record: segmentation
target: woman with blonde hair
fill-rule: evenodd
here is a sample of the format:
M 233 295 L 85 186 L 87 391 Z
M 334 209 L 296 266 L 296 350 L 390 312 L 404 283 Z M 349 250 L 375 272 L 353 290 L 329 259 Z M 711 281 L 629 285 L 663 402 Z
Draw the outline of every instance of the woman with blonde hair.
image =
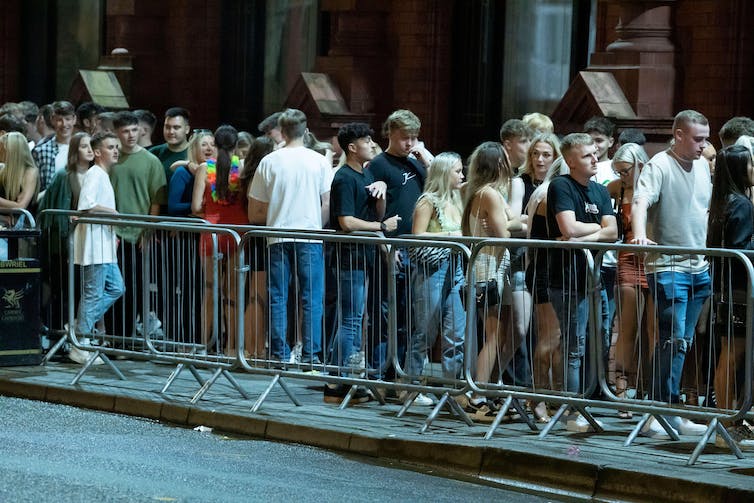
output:
M 412 274 L 412 284 L 413 332 L 410 337 L 406 360 L 406 372 L 414 378 L 422 374 L 425 359 L 429 354 L 438 334 L 442 333 L 442 368 L 445 379 L 456 379 L 462 376 L 463 350 L 466 315 L 461 302 L 460 290 L 465 280 L 460 257 L 451 253 L 450 248 L 412 248 L 410 253 L 415 265 Z M 460 155 L 452 152 L 443 152 L 433 159 L 425 187 L 414 208 L 412 230 L 413 235 L 427 236 L 430 240 L 434 236 L 461 236 L 461 221 L 463 210 L 460 189 L 464 179 Z M 434 401 L 420 394 L 414 402 L 429 405 Z
M 202 130 L 194 133 L 189 141 L 188 150 L 188 159 L 174 162 L 170 167 L 174 172 L 170 180 L 168 190 L 168 214 L 172 216 L 187 216 L 191 214 L 191 206 L 193 194 L 194 174 L 201 164 L 217 155 L 213 133 L 207 130 Z
M 501 145 L 495 142 L 485 142 L 478 146 L 471 155 L 469 166 L 469 180 L 465 190 L 465 206 L 462 221 L 463 235 L 482 237 L 509 238 L 508 222 L 511 218 L 510 209 L 503 196 L 501 188 L 509 185 L 513 174 L 507 155 Z M 482 249 L 472 265 L 476 285 L 485 298 L 482 304 L 477 306 L 484 321 L 484 344 L 478 356 L 475 379 L 479 383 L 489 382 L 497 358 L 500 369 L 505 369 L 522 340 L 507 340 L 503 328 L 505 324 L 502 319 L 505 312 L 502 308 L 503 304 L 511 304 L 510 299 L 503 299 L 503 292 L 511 292 L 505 286 L 509 281 L 510 259 L 508 249 L 490 246 Z M 494 406 L 488 403 L 485 398 L 471 396 L 467 409 L 473 418 L 482 421 L 493 421 L 496 413 Z
M 33 161 L 25 136 L 17 132 L 9 132 L 0 137 L 0 208 L 13 209 L 27 209 L 35 202 L 38 189 L 39 172 Z M 11 227 L 15 225 L 22 225 L 22 218 L 15 222 L 11 216 L 0 215 L 0 222 L 5 226 Z M 0 259 L 8 259 L 8 240 L 0 240 Z
M 39 171 L 34 162 L 25 137 L 22 133 L 10 132 L 0 137 L 0 208 L 16 208 L 27 209 L 35 201 L 38 190 Z

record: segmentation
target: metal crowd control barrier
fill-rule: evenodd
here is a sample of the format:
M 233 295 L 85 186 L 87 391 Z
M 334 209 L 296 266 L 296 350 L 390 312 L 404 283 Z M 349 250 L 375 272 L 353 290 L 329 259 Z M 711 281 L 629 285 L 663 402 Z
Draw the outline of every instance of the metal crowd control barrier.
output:
M 335 365 L 327 362 L 329 350 L 326 333 L 322 347 L 325 363 L 302 365 L 274 359 L 260 358 L 250 359 L 239 353 L 242 368 L 251 373 L 272 376 L 272 381 L 251 409 L 257 412 L 275 385 L 279 385 L 295 405 L 299 403 L 283 379 L 291 377 L 334 383 L 350 387 L 340 406 L 346 407 L 360 385 L 370 389 L 376 398 L 384 403 L 381 391 L 387 389 L 407 392 L 404 408 L 398 413 L 403 413 L 419 393 L 430 393 L 440 397 L 439 407 L 447 406 L 456 414 L 469 421 L 455 401 L 448 401 L 449 396 L 462 392 L 466 384 L 461 380 L 450 380 L 433 385 L 414 384 L 408 381 L 415 377 L 406 373 L 395 349 L 398 344 L 398 330 L 395 285 L 396 264 L 394 260 L 386 260 L 386 267 L 388 315 L 387 334 L 379 333 L 372 337 L 386 337 L 387 347 L 383 358 L 378 361 L 392 362 L 398 378 L 395 382 L 383 381 L 378 368 L 371 368 L 365 363 L 375 361 L 369 343 L 362 345 L 365 362 L 359 365 Z M 393 248 L 416 248 L 421 246 L 445 248 L 462 257 L 468 257 L 468 248 L 461 244 L 449 241 L 418 239 L 385 238 L 366 235 L 368 233 L 348 234 L 339 234 L 323 231 L 296 231 L 255 228 L 251 226 L 242 239 L 242 247 L 247 249 L 252 240 L 266 238 L 311 241 L 337 246 L 344 245 L 371 247 L 389 246 L 387 255 L 392 256 Z M 299 371 L 315 369 L 316 373 Z M 272 349 L 272 341 L 268 340 L 268 347 Z M 379 259 L 374 258 L 376 264 L 382 263 Z M 378 281 L 373 276 L 369 281 Z M 239 341 L 239 347 L 243 347 L 243 343 Z M 374 325 L 378 320 L 371 320 Z
M 736 408 L 723 409 L 704 405 L 679 405 L 653 400 L 650 392 L 648 399 L 617 397 L 608 383 L 608 373 L 601 358 L 599 362 L 600 386 L 604 395 L 620 405 L 620 409 L 644 414 L 623 445 L 629 446 L 653 417 L 673 441 L 680 439 L 667 420 L 671 416 L 704 421 L 707 425 L 688 461 L 689 466 L 696 462 L 713 433 L 720 435 L 733 453 L 739 458 L 744 457 L 739 448 L 731 438 L 722 423 L 732 423 L 746 417 L 751 418 L 752 392 L 752 330 L 754 270 L 751 260 L 754 256 L 751 252 L 719 248 L 681 249 L 664 246 L 638 246 L 634 245 L 590 244 L 590 248 L 597 252 L 597 263 L 601 262 L 602 256 L 607 249 L 634 255 L 652 253 L 678 256 L 703 255 L 710 261 L 711 305 L 716 307 L 716 282 L 719 286 L 723 271 L 736 261 L 739 265 L 738 272 L 745 271 L 746 277 L 742 279 L 746 286 L 746 293 L 738 299 L 743 309 L 738 312 L 728 309 L 721 319 L 714 320 L 715 312 L 714 308 L 707 324 L 709 344 L 714 344 L 718 336 L 730 337 L 734 323 L 745 334 L 744 369 L 741 391 Z M 696 339 L 691 347 L 686 350 L 686 366 L 690 364 L 688 357 L 691 348 L 702 345 Z M 599 280 L 599 267 L 594 267 L 595 282 Z M 654 354 L 651 359 L 654 370 L 658 356 Z M 717 329 L 724 330 L 726 334 L 715 334 Z M 721 286 L 727 289 L 731 286 L 727 283 Z M 656 316 L 657 305 L 654 313 L 648 313 Z M 598 345 L 602 342 L 598 336 Z
M 220 287 L 217 275 L 218 235 L 237 247 L 240 239 L 234 231 L 211 225 L 194 224 L 184 221 L 173 223 L 159 223 L 93 216 L 81 216 L 72 225 L 102 225 L 115 227 L 140 229 L 144 233 L 137 244 L 121 243 L 121 247 L 132 246 L 140 250 L 135 263 L 141 265 L 141 271 L 134 276 L 132 286 L 141 302 L 137 309 L 143 322 L 140 329 L 138 323 L 128 324 L 135 321 L 136 313 L 129 313 L 130 309 L 123 307 L 120 314 L 124 316 L 119 335 L 97 334 L 96 338 L 108 344 L 87 344 L 78 338 L 74 329 L 74 304 L 69 302 L 69 322 L 67 332 L 68 340 L 76 349 L 92 352 L 72 382 L 74 385 L 100 358 L 120 379 L 125 378 L 108 356 L 113 355 L 175 364 L 176 368 L 168 379 L 162 391 L 166 391 L 184 367 L 188 368 L 201 387 L 192 399 L 192 404 L 200 399 L 219 377 L 223 376 L 245 398 L 249 397 L 228 371 L 238 363 L 234 354 L 229 354 L 225 345 L 218 343 L 214 345 L 207 343 L 219 339 L 216 322 L 212 333 L 204 333 L 201 340 L 185 340 L 167 326 L 160 332 L 150 325 L 153 318 L 159 319 L 159 313 L 166 312 L 164 303 L 160 303 L 151 298 L 150 286 L 155 279 L 152 263 L 158 263 L 167 269 L 173 262 L 165 254 L 170 248 L 164 245 L 154 257 L 151 252 L 161 240 L 164 244 L 171 239 L 181 239 L 177 236 L 208 236 L 211 245 L 206 253 L 212 264 L 212 291 L 204 293 L 211 296 L 211 311 L 218 317 L 217 291 Z M 237 278 L 234 296 L 243 302 L 243 270 L 232 266 L 231 275 Z M 207 368 L 213 371 L 211 377 L 205 380 L 198 372 L 197 367 Z M 237 320 L 227 320 L 228 326 L 242 327 L 242 323 Z M 69 253 L 73 253 L 74 235 L 69 235 Z M 75 276 L 73 261 L 71 259 L 68 270 L 71 278 Z M 73 297 L 74 281 L 69 281 L 69 293 Z M 196 245 L 201 241 L 189 238 L 187 244 Z M 242 249 L 237 259 L 243 264 Z M 157 311 L 157 316 L 151 315 L 153 305 Z M 198 316 L 194 311 L 188 310 L 192 316 Z M 228 341 L 231 348 L 235 341 Z M 196 288 L 194 283 L 187 288 Z M 122 332 L 124 326 L 130 327 Z
M 77 302 L 77 297 L 69 297 L 68 278 L 69 256 L 68 258 L 69 236 L 73 231 L 70 220 L 82 217 L 96 217 L 114 221 L 127 220 L 134 222 L 150 222 L 155 223 L 168 222 L 176 224 L 195 224 L 208 222 L 195 218 L 184 218 L 123 214 L 94 214 L 69 210 L 50 209 L 40 212 L 36 223 L 42 234 L 41 255 L 48 283 L 46 287 L 48 300 L 43 300 L 43 306 L 48 309 L 44 320 L 47 334 L 55 336 L 58 340 L 48 351 L 42 364 L 48 363 L 66 342 L 69 307 L 69 300 L 73 301 L 74 309 Z
M 546 383 L 538 382 L 535 372 L 537 362 L 531 360 L 531 386 L 526 386 L 503 383 L 501 375 L 513 357 L 516 347 L 507 348 L 506 362 L 500 362 L 498 379 L 491 382 L 487 376 L 475 377 L 474 359 L 467 359 L 466 378 L 474 395 L 491 399 L 505 399 L 501 407 L 496 413 L 484 438 L 490 439 L 512 406 L 533 432 L 539 429 L 520 401 L 526 400 L 536 403 L 542 402 L 561 405 L 540 433 L 539 438 L 545 438 L 559 419 L 571 409 L 580 413 L 596 431 L 601 431 L 602 427 L 589 412 L 587 407 L 599 404 L 587 398 L 596 387 L 596 349 L 587 342 L 594 340 L 595 324 L 592 318 L 596 315 L 593 308 L 595 293 L 594 285 L 591 281 L 593 264 L 590 254 L 583 249 L 583 244 L 554 241 L 510 239 L 485 239 L 475 244 L 467 274 L 467 282 L 472 286 L 467 293 L 467 306 L 473 306 L 477 302 L 476 291 L 481 286 L 486 286 L 477 274 L 477 269 L 485 265 L 478 263 L 481 257 L 485 260 L 494 253 L 501 257 L 509 248 L 525 247 L 532 253 L 569 250 L 578 255 L 583 255 L 583 283 L 578 288 L 583 290 L 584 302 L 588 302 L 590 320 L 585 326 L 587 346 L 591 349 L 581 357 L 578 390 L 571 391 L 547 389 Z M 561 376 L 553 363 L 551 374 L 554 387 L 567 384 L 567 353 L 564 341 L 568 339 L 559 333 L 563 367 Z M 485 327 L 490 316 L 503 325 L 503 306 L 507 301 L 503 298 L 496 306 L 481 305 Z M 466 353 L 472 353 L 472 344 L 477 338 L 477 322 L 475 317 L 467 316 Z M 563 312 L 569 315 L 573 314 L 577 306 L 571 305 L 572 295 L 564 295 Z M 482 343 L 495 336 L 502 337 L 501 333 L 506 327 L 492 329 L 492 334 L 485 333 Z M 530 343 L 529 351 L 536 351 L 531 339 L 534 328 L 532 319 L 525 344 Z M 507 281 L 505 273 L 500 272 L 496 281 Z M 513 286 L 506 284 L 499 295 L 506 296 L 505 290 Z M 539 271 L 534 274 L 532 281 L 536 285 Z M 501 353 L 498 348 L 493 359 Z M 491 366 L 483 373 L 490 374 Z M 560 325 L 556 318 L 553 323 Z M 501 344 L 496 340 L 492 345 Z M 488 351 L 483 346 L 481 352 Z M 566 293 L 574 288 L 568 287 Z M 509 344 L 514 342 L 508 337 Z M 543 339 L 545 334 L 538 334 Z M 573 334 L 577 339 L 580 334 Z

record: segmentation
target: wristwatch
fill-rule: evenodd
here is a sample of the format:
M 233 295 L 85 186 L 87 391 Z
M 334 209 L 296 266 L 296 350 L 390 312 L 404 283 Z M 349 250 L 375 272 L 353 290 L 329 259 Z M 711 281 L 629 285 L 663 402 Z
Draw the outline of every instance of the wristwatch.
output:
M 384 221 L 382 222 L 380 222 L 380 228 L 382 232 L 386 232 L 387 231 L 387 227 Z

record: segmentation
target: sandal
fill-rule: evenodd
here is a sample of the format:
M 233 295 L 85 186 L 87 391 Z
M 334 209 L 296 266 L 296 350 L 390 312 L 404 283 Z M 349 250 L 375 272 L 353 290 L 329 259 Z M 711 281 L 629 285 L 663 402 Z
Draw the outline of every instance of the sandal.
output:
M 615 384 L 616 388 L 615 393 L 617 398 L 621 399 L 626 398 L 626 394 L 628 387 L 628 379 L 625 375 L 621 375 L 616 378 L 616 382 Z M 632 419 L 633 415 L 633 411 L 619 409 L 617 412 L 619 419 Z
M 545 424 L 550 422 L 551 418 L 549 413 L 547 404 L 544 402 L 540 402 L 532 407 L 530 402 L 531 411 L 535 418 L 537 423 Z

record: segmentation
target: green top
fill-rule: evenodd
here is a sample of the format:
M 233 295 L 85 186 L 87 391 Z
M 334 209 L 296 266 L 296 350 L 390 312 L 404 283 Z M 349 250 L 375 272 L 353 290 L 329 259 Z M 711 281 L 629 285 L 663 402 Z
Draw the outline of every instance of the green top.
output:
M 165 172 L 166 183 L 169 184 L 172 173 L 170 168 L 175 161 L 187 160 L 188 147 L 185 149 L 177 152 L 171 151 L 168 147 L 167 142 L 159 145 L 151 147 L 149 151 L 157 157 L 162 164 Z
M 114 190 L 118 212 L 125 214 L 148 215 L 152 204 L 158 204 L 162 205 L 166 203 L 166 178 L 159 160 L 152 154 L 143 149 L 133 154 L 121 153 L 118 164 L 112 167 L 110 177 Z M 138 229 L 121 227 L 116 229 L 116 233 L 126 241 L 136 243 L 142 232 Z

